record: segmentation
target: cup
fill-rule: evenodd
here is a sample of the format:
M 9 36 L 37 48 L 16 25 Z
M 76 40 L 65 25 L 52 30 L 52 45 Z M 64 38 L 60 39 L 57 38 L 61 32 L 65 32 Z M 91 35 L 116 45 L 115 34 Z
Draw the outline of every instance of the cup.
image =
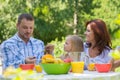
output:
M 73 73 L 83 73 L 84 69 L 84 62 L 83 61 L 79 62 L 81 61 L 77 62 L 71 62 L 71 68 Z
M 35 65 L 35 68 L 36 72 L 41 73 L 42 71 L 42 67 L 39 65 Z
M 95 63 L 89 63 L 88 66 L 88 70 L 91 71 L 95 71 Z

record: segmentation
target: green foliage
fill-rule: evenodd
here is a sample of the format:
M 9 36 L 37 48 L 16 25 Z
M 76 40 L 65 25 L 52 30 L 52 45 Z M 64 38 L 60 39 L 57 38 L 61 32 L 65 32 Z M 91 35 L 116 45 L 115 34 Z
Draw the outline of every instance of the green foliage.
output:
M 58 41 L 57 37 L 55 40 L 54 40 L 50 42 L 50 43 L 54 45 L 55 47 L 54 51 L 55 57 L 60 57 L 64 52 L 64 47 L 65 39 L 66 38 L 62 37 L 62 41 Z
M 5 1 L 0 1 L 0 31 L 1 29 L 0 36 L 0 43 L 5 40 L 9 38 L 15 34 L 16 32 L 16 26 L 15 28 L 16 24 L 16 21 L 19 14 L 22 13 L 26 12 L 26 8 L 24 7 L 26 7 L 26 3 L 22 2 L 25 0 L 13 0 L 15 1 L 7 0 L 3 0 Z M 20 5 L 21 4 L 23 5 Z
M 81 8 L 85 11 L 83 11 L 85 15 L 84 14 L 85 18 L 86 16 L 85 21 L 87 20 L 94 19 L 99 19 L 97 18 L 104 20 L 106 23 L 108 29 L 111 36 L 112 42 L 112 47 L 114 48 L 118 45 L 120 45 L 120 37 L 117 36 L 119 36 L 119 32 L 120 28 L 118 25 L 116 25 L 115 21 L 117 17 L 120 12 L 120 7 L 119 9 L 120 3 L 119 5 L 119 0 L 83 0 L 82 3 L 83 3 L 83 7 Z M 118 19 L 117 22 L 118 23 L 120 19 Z
M 64 36 L 68 34 L 68 33 L 72 31 L 71 28 L 70 30 L 66 24 L 67 20 L 71 19 L 72 15 L 68 14 L 68 10 L 69 11 L 67 8 L 65 3 L 61 3 L 61 1 L 60 0 L 58 1 L 43 1 L 41 0 L 40 3 L 36 3 L 39 4 L 41 4 L 41 2 L 44 4 L 40 5 L 36 5 L 37 8 L 37 12 L 35 8 L 35 12 L 32 12 L 37 14 L 39 15 L 35 15 L 36 23 L 36 28 L 34 32 L 34 37 L 41 39 L 46 43 L 52 41 L 50 40 L 55 40 L 53 39 L 58 38 L 58 40 L 62 40 L 62 36 Z
M 4 6 L 0 6 L 3 8 L 0 8 L 0 12 L 1 10 L 0 15 L 0 31 L 1 29 L 0 34 L 0 43 L 5 40 L 12 36 L 13 34 L 14 32 L 15 34 L 15 26 L 13 25 L 15 25 L 14 21 L 16 17 L 15 14 L 13 18 L 13 14 L 9 13 L 8 15 L 8 12 L 12 10 L 9 9 L 9 11 L 6 7 L 5 8 L 5 3 L 2 4 L 1 2 L 2 5 L 4 5 Z
M 119 14 L 115 21 L 116 24 L 120 25 L 120 14 Z
M 61 41 L 62 41 L 62 37 L 64 37 L 69 34 L 73 34 L 73 33 L 76 29 L 76 33 L 84 38 L 85 24 L 86 21 L 93 19 L 99 18 L 105 21 L 106 23 L 112 39 L 113 46 L 112 46 L 113 48 L 118 45 L 120 45 L 119 40 L 120 42 L 120 36 L 119 38 L 120 30 L 119 24 L 118 24 L 114 23 L 116 19 L 118 23 L 120 22 L 119 19 L 117 20 L 117 17 L 119 13 L 120 15 L 120 10 L 119 6 L 120 6 L 119 0 L 0 0 L 0 31 L 1 29 L 0 36 L 0 43 L 5 40 L 12 36 L 13 36 L 16 31 L 16 22 L 17 18 L 20 13 L 29 13 L 33 15 L 35 19 L 35 24 L 34 37 L 42 40 L 46 43 L 45 44 L 54 40 L 57 38 L 58 42 Z M 75 19 L 74 15 L 76 14 L 76 25 L 75 23 Z
M 120 13 L 117 18 L 116 18 L 114 22 L 115 22 L 116 25 L 117 23 L 115 30 L 114 28 L 114 32 L 113 37 L 114 37 L 112 41 L 113 45 L 113 48 L 117 47 L 115 46 L 120 46 Z

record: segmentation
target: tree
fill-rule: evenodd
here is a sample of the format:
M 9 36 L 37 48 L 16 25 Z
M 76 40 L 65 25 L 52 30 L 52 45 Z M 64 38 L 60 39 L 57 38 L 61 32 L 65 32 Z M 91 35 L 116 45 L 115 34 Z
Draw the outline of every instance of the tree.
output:
M 84 40 L 84 34 L 83 36 L 85 29 L 85 22 L 89 20 L 99 18 L 103 20 L 107 23 L 107 26 L 111 35 L 114 48 L 116 45 L 120 45 L 120 44 L 116 44 L 120 39 L 117 35 L 118 35 L 120 31 L 119 27 L 115 22 L 115 20 L 117 16 L 120 12 L 119 6 L 120 6 L 119 0 L 77 0 L 0 0 L 0 22 L 1 20 L 0 27 L 1 30 L 0 35 L 0 43 L 6 39 L 7 39 L 13 35 L 16 31 L 16 27 L 15 29 L 16 24 L 16 20 L 19 14 L 22 13 L 29 13 L 33 15 L 35 19 L 35 28 L 33 36 L 39 39 L 41 39 L 46 43 L 56 39 L 57 37 L 59 42 L 60 39 L 61 41 L 63 36 L 64 37 L 69 34 L 76 34 L 80 35 Z

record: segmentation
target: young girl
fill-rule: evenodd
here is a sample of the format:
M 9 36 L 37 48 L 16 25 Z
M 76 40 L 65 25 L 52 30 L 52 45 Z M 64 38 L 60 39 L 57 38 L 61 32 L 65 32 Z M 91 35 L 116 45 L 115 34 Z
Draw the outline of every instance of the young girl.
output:
M 64 59 L 69 58 L 73 60 L 74 61 L 80 61 L 80 54 L 83 50 L 83 42 L 81 38 L 82 37 L 80 37 L 77 35 L 68 35 L 66 38 L 64 46 L 64 50 L 66 53 L 67 54 L 63 54 L 61 57 L 61 59 Z

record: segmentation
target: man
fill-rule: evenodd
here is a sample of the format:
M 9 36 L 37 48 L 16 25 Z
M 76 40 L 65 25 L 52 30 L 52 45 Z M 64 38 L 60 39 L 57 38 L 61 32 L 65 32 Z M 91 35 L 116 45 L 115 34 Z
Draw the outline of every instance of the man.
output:
M 9 66 L 14 66 L 15 68 L 19 67 L 19 64 L 34 64 L 34 63 L 38 64 L 40 62 L 40 58 L 44 55 L 44 45 L 43 41 L 36 39 L 32 37 L 31 38 L 34 28 L 34 17 L 33 19 L 32 15 L 28 14 L 21 14 L 18 18 L 17 24 L 16 26 L 18 31 L 14 36 L 7 40 L 2 43 L 1 46 L 2 51 L 4 58 L 3 63 L 3 67 L 4 69 L 8 67 Z

